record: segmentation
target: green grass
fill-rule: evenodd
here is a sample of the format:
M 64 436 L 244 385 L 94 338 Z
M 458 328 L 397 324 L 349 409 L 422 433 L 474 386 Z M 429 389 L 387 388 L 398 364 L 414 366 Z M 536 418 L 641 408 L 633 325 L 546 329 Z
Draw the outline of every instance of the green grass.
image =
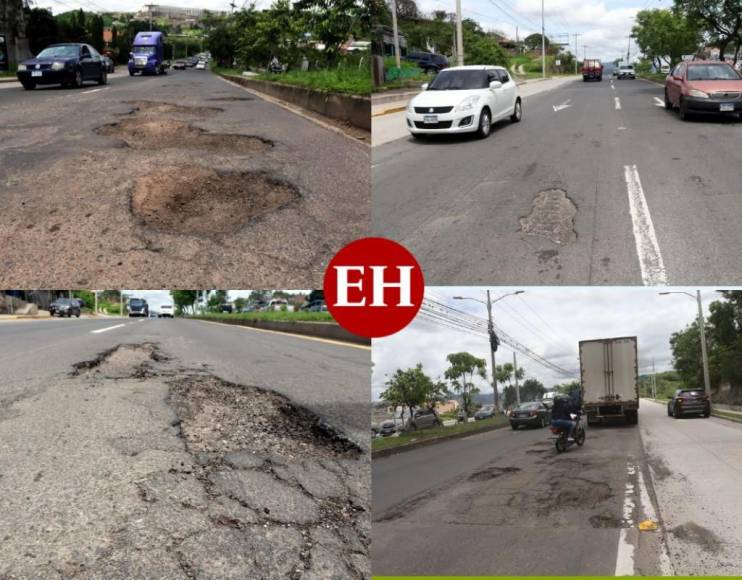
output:
M 650 80 L 664 84 L 665 79 L 667 75 L 664 73 L 638 73 L 637 76 L 645 79 Z
M 403 433 L 397 437 L 381 437 L 373 439 L 372 444 L 372 451 L 379 451 L 392 448 L 400 447 L 422 441 L 426 441 L 438 439 L 445 439 L 463 433 L 474 433 L 481 430 L 508 424 L 508 418 L 504 416 L 500 416 L 489 419 L 486 419 L 469 423 L 457 423 L 456 425 L 448 427 L 439 427 Z
M 372 84 L 371 73 L 367 65 L 360 68 L 354 66 L 342 66 L 332 69 L 305 71 L 299 70 L 276 74 L 264 73 L 252 78 L 260 80 L 302 86 L 326 92 L 333 92 L 358 95 L 369 95 L 372 91 Z
M 264 312 L 230 313 L 209 313 L 202 316 L 195 316 L 192 318 L 203 318 L 233 320 L 264 320 L 287 321 L 331 322 L 335 322 L 329 312 L 318 312 L 300 311 L 296 312 L 286 311 L 266 311 Z

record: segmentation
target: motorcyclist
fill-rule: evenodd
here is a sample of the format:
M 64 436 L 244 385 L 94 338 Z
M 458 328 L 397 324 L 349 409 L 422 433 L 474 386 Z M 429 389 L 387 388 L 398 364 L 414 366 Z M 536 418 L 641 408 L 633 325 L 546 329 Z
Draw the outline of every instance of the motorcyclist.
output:
M 568 440 L 573 441 L 577 424 L 576 420 L 572 419 L 572 414 L 579 415 L 581 410 L 579 402 L 577 398 L 572 398 L 562 395 L 557 395 L 554 399 L 552 410 L 552 416 L 551 425 L 561 429 L 568 429 Z

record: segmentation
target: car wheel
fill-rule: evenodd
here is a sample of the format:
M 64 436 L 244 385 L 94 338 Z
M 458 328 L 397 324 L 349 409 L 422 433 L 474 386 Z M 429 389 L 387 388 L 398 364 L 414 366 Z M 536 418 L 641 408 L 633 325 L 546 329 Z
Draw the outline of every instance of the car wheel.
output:
M 491 119 L 489 110 L 485 107 L 480 114 L 479 125 L 477 131 L 477 136 L 482 139 L 488 137 L 491 131 Z
M 79 318 L 80 317 L 80 313 L 79 312 L 75 314 L 76 318 Z
M 679 118 L 684 121 L 688 121 L 689 117 L 687 110 L 687 106 L 685 102 L 682 97 L 680 97 L 678 110 L 679 108 Z
M 81 69 L 76 69 L 74 79 L 72 83 L 73 87 L 77 88 L 81 88 L 83 85 L 83 78 Z
M 668 95 L 667 89 L 665 89 L 664 96 L 664 101 L 665 109 L 670 110 L 673 108 L 673 107 Z
M 101 74 L 100 78 L 98 82 L 99 85 L 103 85 L 107 84 L 107 72 L 105 68 L 101 68 Z
M 512 423 L 511 422 L 511 426 L 512 430 L 517 430 L 518 426 Z
M 671 417 L 673 416 L 672 409 L 670 405 L 668 405 L 667 410 L 667 414 L 670 418 Z
M 510 118 L 513 123 L 521 121 L 522 117 L 522 107 L 521 100 L 517 98 L 515 105 L 513 114 Z
M 129 76 L 134 76 L 134 72 L 130 70 L 129 72 Z
M 673 417 L 677 419 L 678 418 L 679 418 L 681 414 L 678 409 L 676 405 L 673 410 Z
M 36 84 L 33 82 L 23 82 L 22 85 L 25 90 L 31 90 L 35 89 Z
M 541 416 L 540 423 L 540 428 L 544 428 L 546 424 L 545 421 L 546 420 L 542 417 Z

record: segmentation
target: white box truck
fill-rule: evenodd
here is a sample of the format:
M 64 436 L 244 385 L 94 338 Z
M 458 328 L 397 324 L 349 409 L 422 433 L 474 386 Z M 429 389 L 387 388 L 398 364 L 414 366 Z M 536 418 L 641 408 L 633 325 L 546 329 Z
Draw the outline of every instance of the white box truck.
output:
M 580 341 L 579 345 L 581 378 L 583 405 L 588 424 L 596 423 L 611 418 L 622 417 L 630 424 L 638 424 L 639 391 L 637 345 L 637 337 L 622 337 Z

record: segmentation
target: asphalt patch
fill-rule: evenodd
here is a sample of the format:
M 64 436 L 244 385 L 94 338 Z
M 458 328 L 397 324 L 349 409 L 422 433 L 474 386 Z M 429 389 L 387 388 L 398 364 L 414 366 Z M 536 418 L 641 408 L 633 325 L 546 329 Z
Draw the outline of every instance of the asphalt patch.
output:
M 300 193 L 295 186 L 261 172 L 221 172 L 198 166 L 165 167 L 136 179 L 131 198 L 131 213 L 143 226 L 158 231 L 175 234 L 213 237 L 238 231 L 251 220 L 280 210 L 300 198 Z
M 132 105 L 134 108 L 130 114 L 139 113 L 170 114 L 182 114 L 198 116 L 210 116 L 224 111 L 217 107 L 189 106 L 165 102 L 142 100 L 131 100 L 129 101 L 123 101 L 125 104 Z
M 560 189 L 550 189 L 538 193 L 533 202 L 531 212 L 525 217 L 520 218 L 521 231 L 528 235 L 534 235 L 546 238 L 557 244 L 562 245 L 573 242 L 578 238 L 574 228 L 574 219 L 577 213 L 577 208 L 573 201 L 567 196 L 566 192 Z
M 249 154 L 265 151 L 273 146 L 273 141 L 257 136 L 237 134 L 225 134 L 211 133 L 181 120 L 162 118 L 143 117 L 126 118 L 116 123 L 105 125 L 95 130 L 99 135 L 117 137 L 132 149 L 156 150 L 166 148 L 191 149 L 238 154 Z
M 695 544 L 700 547 L 705 551 L 715 553 L 719 553 L 722 540 L 710 530 L 693 522 L 688 523 L 677 526 L 669 530 L 673 535 L 679 539 Z
M 611 488 L 607 483 L 595 481 L 580 477 L 568 476 L 566 477 L 555 477 L 550 482 L 550 491 L 542 499 L 540 504 L 545 512 L 556 511 L 568 508 L 593 509 L 613 496 Z
M 589 518 L 589 524 L 594 528 L 619 528 L 623 527 L 623 521 L 619 518 L 612 514 L 601 514 L 597 515 L 594 515 Z
M 160 353 L 156 345 L 152 343 L 144 343 L 140 344 L 121 344 L 100 353 L 92 360 L 78 362 L 73 365 L 72 376 L 88 376 L 96 378 L 109 379 L 144 378 L 153 374 L 151 363 L 167 360 L 165 356 Z
M 520 471 L 520 468 L 514 467 L 491 467 L 479 470 L 471 474 L 468 478 L 471 481 L 485 481 L 497 478 L 510 473 L 514 473 Z

